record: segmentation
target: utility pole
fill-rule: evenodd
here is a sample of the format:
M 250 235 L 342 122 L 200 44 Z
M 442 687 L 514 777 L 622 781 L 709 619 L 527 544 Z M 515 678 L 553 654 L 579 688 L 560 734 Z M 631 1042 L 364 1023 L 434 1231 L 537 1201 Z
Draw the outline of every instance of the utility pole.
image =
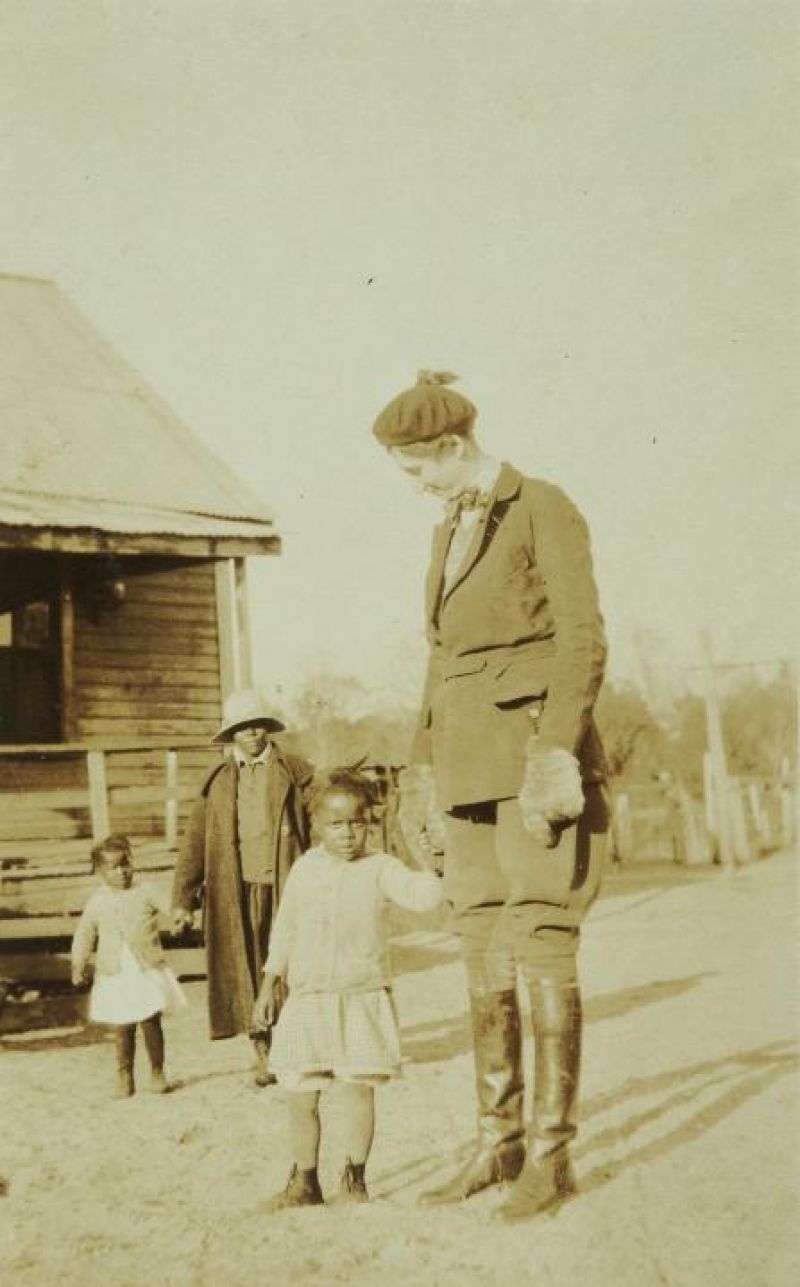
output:
M 796 856 L 800 858 L 800 651 L 795 655 L 794 662 L 795 694 L 795 782 L 794 839 Z

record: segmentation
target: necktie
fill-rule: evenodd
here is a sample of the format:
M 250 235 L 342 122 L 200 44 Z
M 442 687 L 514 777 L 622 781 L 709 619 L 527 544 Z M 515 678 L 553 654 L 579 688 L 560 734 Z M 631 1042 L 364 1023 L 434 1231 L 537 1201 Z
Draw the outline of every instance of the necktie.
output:
M 490 502 L 490 493 L 483 492 L 477 488 L 473 488 L 462 493 L 449 502 L 447 509 L 448 517 L 453 521 L 457 521 L 463 513 L 478 511 L 483 511 Z

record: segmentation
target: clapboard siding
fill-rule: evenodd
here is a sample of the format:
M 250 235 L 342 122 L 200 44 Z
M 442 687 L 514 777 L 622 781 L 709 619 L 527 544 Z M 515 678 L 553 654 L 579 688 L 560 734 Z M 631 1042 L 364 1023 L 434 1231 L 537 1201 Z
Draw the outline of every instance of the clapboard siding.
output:
M 75 665 L 78 739 L 98 740 L 123 737 L 138 739 L 197 736 L 199 741 L 212 735 L 218 723 L 221 703 L 214 564 L 210 563 L 189 568 L 171 568 L 126 576 L 126 593 L 123 601 L 95 613 L 79 597 L 76 604 L 75 639 Z
M 48 865 L 59 865 L 62 853 L 50 843 L 59 839 L 84 839 L 86 862 L 92 844 L 86 757 L 80 753 L 63 758 L 3 760 L 0 784 L 0 859 L 24 858 L 29 865 L 37 862 L 36 852 L 27 841 L 48 842 L 42 852 Z M 164 835 L 166 766 L 164 750 L 149 749 L 138 751 L 106 750 L 105 760 L 109 802 L 109 822 L 112 829 L 141 837 Z M 182 829 L 189 811 L 210 769 L 219 762 L 221 751 L 211 746 L 178 749 L 178 829 Z M 71 850 L 62 852 L 65 861 L 75 860 Z
M 131 562 L 124 570 L 125 596 L 120 602 L 99 603 L 77 586 L 74 598 L 72 690 L 76 718 L 69 742 L 104 749 L 110 828 L 133 836 L 135 844 L 164 843 L 167 777 L 167 747 L 176 741 L 192 745 L 176 748 L 178 763 L 176 799 L 179 833 L 209 771 L 219 760 L 221 752 L 210 741 L 220 722 L 221 696 L 215 569 L 213 562 L 183 567 L 157 566 L 149 559 L 144 573 Z M 3 877 L 24 882 L 23 871 L 29 871 L 38 890 L 36 870 L 89 863 L 92 833 L 86 753 L 77 746 L 73 750 L 39 756 L 23 752 L 0 759 L 0 860 L 4 865 Z M 164 847 L 161 862 L 168 865 L 171 860 Z M 123 745 L 148 749 L 121 749 Z
M 77 711 L 77 738 L 96 743 L 180 739 L 209 745 L 207 751 L 179 752 L 179 821 L 183 823 L 189 806 L 188 789 L 198 783 L 220 755 L 209 743 L 220 720 L 221 696 L 215 573 L 213 562 L 181 568 L 150 569 L 141 575 L 132 570 L 125 576 L 126 592 L 123 601 L 92 615 L 91 606 L 76 602 L 74 663 Z M 108 754 L 107 769 L 111 826 L 140 835 L 158 834 L 164 827 L 164 802 L 125 799 L 124 789 L 149 787 L 156 791 L 165 785 L 164 751 Z
M 139 836 L 164 834 L 164 805 L 159 793 L 164 790 L 166 774 L 165 755 L 163 751 L 148 750 L 143 752 L 107 753 L 107 780 L 109 791 L 109 820 L 113 829 Z M 182 831 L 193 801 L 197 796 L 204 780 L 210 770 L 220 760 L 220 751 L 209 744 L 208 749 L 202 748 L 178 751 L 178 809 L 179 831 Z M 149 788 L 158 796 L 157 800 L 144 802 L 126 799 L 124 793 L 131 789 Z

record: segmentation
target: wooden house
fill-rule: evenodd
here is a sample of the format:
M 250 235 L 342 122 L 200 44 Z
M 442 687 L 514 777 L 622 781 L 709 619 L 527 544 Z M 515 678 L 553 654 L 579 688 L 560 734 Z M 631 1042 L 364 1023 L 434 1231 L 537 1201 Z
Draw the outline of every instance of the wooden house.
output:
M 249 682 L 244 559 L 279 552 L 279 539 L 265 506 L 158 398 L 51 282 L 0 275 L 0 313 L 4 338 L 0 361 L 0 937 L 62 932 L 86 895 L 92 839 L 120 829 L 134 836 L 140 863 L 167 878 L 181 822 L 205 768 L 220 754 L 210 745 L 227 691 Z

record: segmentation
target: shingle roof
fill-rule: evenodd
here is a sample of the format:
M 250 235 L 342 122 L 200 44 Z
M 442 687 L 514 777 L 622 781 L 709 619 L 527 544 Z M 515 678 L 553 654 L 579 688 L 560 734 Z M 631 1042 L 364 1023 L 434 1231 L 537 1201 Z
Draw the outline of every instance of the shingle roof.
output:
M 274 544 L 276 535 L 271 514 L 264 504 L 195 436 L 95 330 L 53 282 L 0 275 L 0 525 L 72 529 L 87 526 L 108 532 L 184 534 L 188 536 L 268 538 Z

